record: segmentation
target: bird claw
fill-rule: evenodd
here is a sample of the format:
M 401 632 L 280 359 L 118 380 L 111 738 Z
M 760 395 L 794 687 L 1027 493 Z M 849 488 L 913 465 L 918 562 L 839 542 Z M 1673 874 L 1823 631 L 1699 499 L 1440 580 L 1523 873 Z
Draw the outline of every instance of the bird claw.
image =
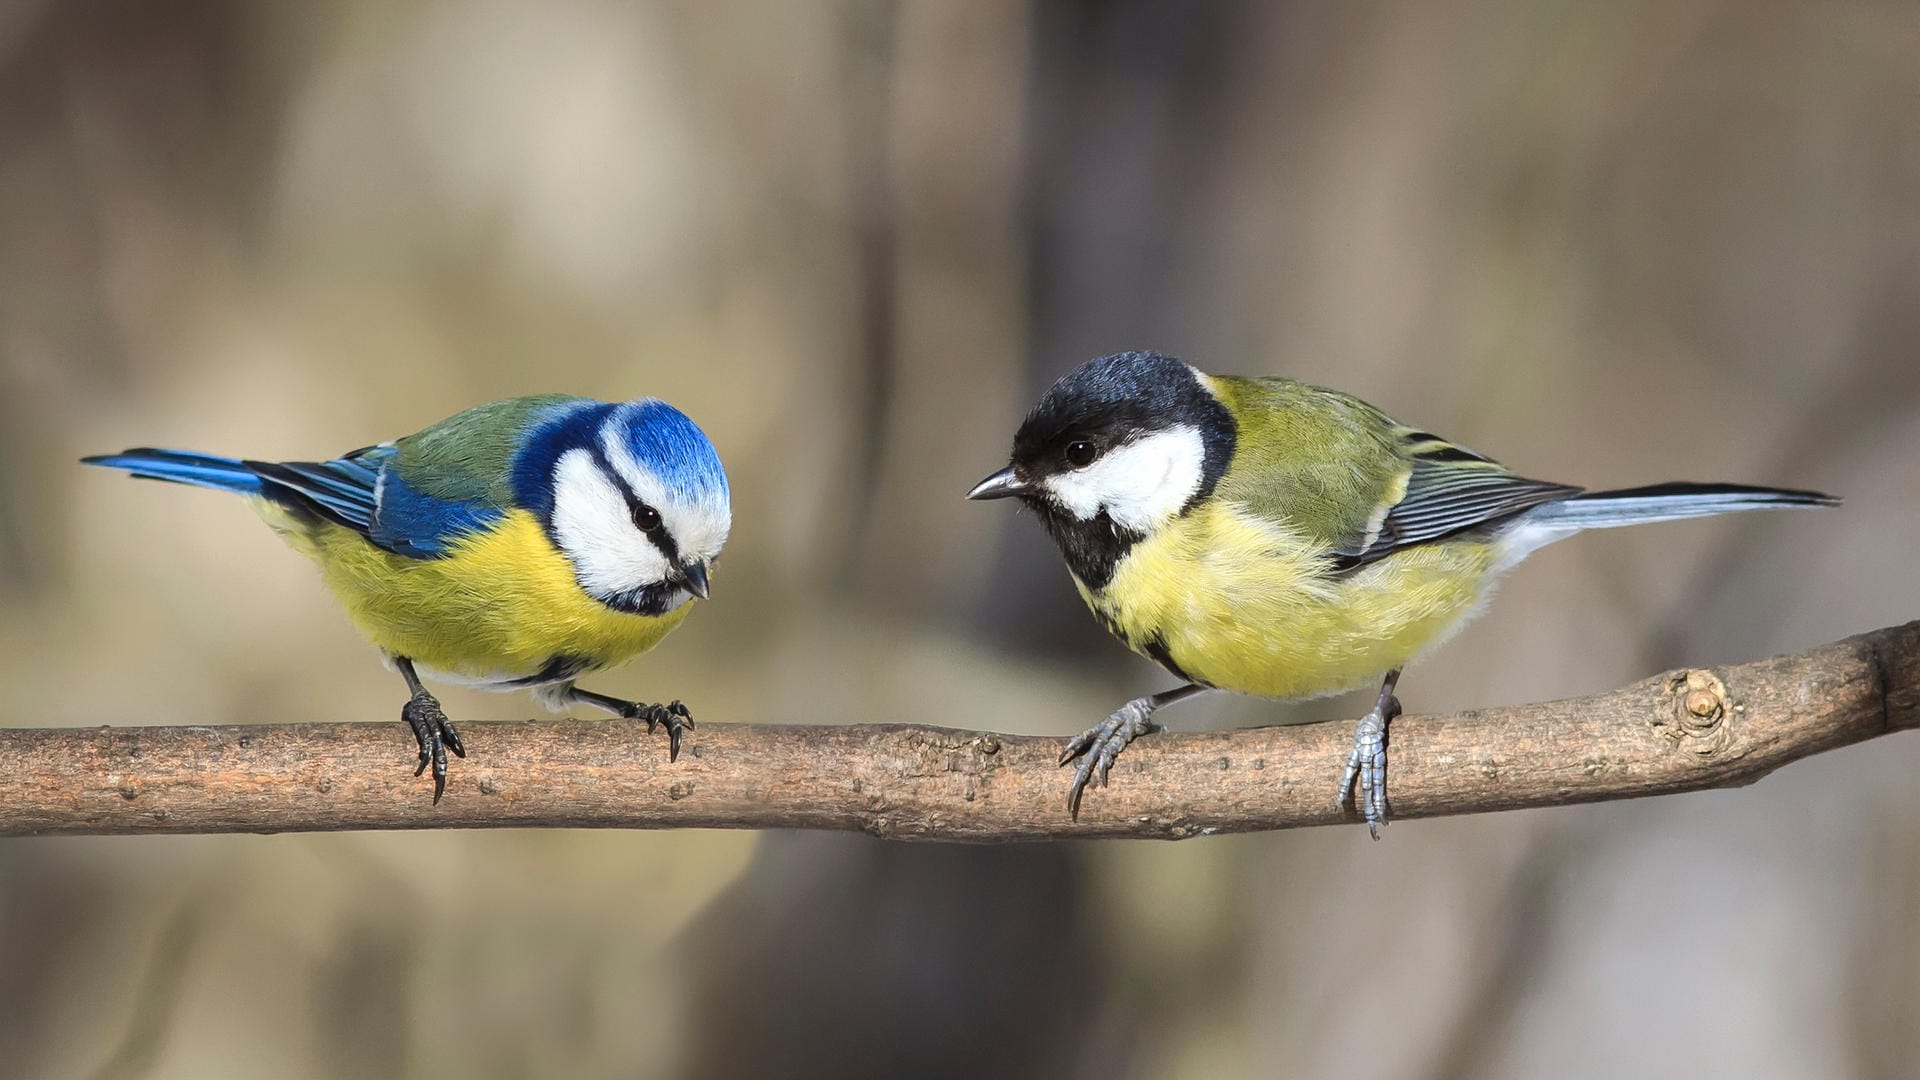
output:
M 1370 834 L 1376 841 L 1390 816 L 1386 795 L 1387 748 L 1386 737 L 1388 722 L 1401 711 L 1397 699 L 1388 698 L 1384 712 L 1378 707 L 1361 717 L 1356 726 L 1354 742 L 1337 794 L 1337 804 L 1344 808 L 1351 796 L 1366 822 Z
M 412 731 L 418 746 L 418 763 L 414 775 L 421 776 L 430 768 L 434 786 L 433 801 L 437 804 L 444 793 L 448 768 L 447 753 L 450 749 L 455 756 L 464 758 L 466 754 L 462 741 L 444 713 L 440 704 L 429 692 L 420 689 L 403 707 L 401 719 Z
M 631 702 L 621 711 L 623 718 L 645 720 L 649 734 L 654 733 L 657 726 L 662 724 L 666 726 L 669 741 L 669 763 L 677 760 L 683 734 L 696 726 L 687 707 L 676 699 L 667 704 Z
M 1096 778 L 1100 787 L 1108 786 L 1110 772 L 1119 755 L 1134 739 L 1159 729 L 1148 720 L 1153 711 L 1144 698 L 1127 703 L 1104 720 L 1069 741 L 1061 754 L 1058 764 L 1063 766 L 1078 757 L 1082 759 L 1069 790 L 1068 807 L 1071 817 L 1076 821 L 1084 791 Z

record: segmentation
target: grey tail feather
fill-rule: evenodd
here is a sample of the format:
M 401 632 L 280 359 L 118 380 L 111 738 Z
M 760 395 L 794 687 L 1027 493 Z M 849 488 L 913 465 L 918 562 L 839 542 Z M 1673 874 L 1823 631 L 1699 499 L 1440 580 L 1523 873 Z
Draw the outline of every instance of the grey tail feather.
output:
M 1630 489 L 1585 493 L 1536 508 L 1527 515 L 1529 523 L 1568 526 L 1575 528 L 1599 528 L 1673 520 L 1752 510 L 1838 506 L 1839 498 L 1813 491 L 1726 484 L 1674 482 Z

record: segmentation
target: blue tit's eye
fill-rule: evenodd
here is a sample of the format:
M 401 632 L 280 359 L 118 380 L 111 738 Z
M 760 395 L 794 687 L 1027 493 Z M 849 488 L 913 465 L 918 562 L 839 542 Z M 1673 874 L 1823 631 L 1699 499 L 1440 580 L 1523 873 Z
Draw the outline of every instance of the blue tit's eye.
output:
M 1077 469 L 1091 464 L 1099 455 L 1099 448 L 1090 441 L 1080 440 L 1069 443 L 1065 450 L 1065 459 L 1070 466 Z
M 632 519 L 635 526 L 643 532 L 651 534 L 662 527 L 662 519 L 660 513 L 654 508 L 643 503 L 636 503 L 632 511 Z

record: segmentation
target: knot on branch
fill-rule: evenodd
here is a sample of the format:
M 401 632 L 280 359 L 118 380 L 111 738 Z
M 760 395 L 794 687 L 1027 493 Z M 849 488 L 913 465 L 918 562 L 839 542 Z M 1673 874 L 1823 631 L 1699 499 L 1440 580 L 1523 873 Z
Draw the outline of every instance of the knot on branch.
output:
M 1677 749 L 1683 749 L 1701 758 L 1712 757 L 1727 749 L 1733 738 L 1729 716 L 1738 709 L 1729 702 L 1724 682 L 1710 670 L 1688 669 L 1668 674 L 1664 685 L 1668 700 L 1666 707 L 1654 711 L 1652 722 L 1655 731 Z

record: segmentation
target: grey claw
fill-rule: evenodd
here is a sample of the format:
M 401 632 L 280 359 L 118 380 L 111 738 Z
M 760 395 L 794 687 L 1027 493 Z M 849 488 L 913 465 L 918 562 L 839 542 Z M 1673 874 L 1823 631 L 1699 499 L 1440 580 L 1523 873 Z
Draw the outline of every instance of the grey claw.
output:
M 1077 757 L 1081 758 L 1069 791 L 1068 806 L 1071 817 L 1076 820 L 1085 789 L 1097 778 L 1100 787 L 1107 786 L 1111 770 L 1119 755 L 1135 738 L 1155 730 L 1149 719 L 1152 711 L 1143 699 L 1127 703 L 1104 720 L 1070 741 L 1063 750 L 1059 764 L 1064 765 Z
M 1086 752 L 1104 725 L 1104 721 L 1102 725 L 1096 725 L 1072 739 L 1066 744 L 1057 762 L 1057 766 L 1063 766 L 1068 762 Z
M 1355 796 L 1356 780 L 1358 792 L 1354 800 L 1356 810 L 1360 811 L 1373 838 L 1379 839 L 1379 829 L 1387 823 L 1389 813 L 1386 797 L 1386 775 L 1387 757 L 1385 737 L 1388 718 L 1376 709 L 1363 716 L 1356 726 L 1354 741 L 1337 795 L 1339 804 L 1344 807 L 1349 797 Z

